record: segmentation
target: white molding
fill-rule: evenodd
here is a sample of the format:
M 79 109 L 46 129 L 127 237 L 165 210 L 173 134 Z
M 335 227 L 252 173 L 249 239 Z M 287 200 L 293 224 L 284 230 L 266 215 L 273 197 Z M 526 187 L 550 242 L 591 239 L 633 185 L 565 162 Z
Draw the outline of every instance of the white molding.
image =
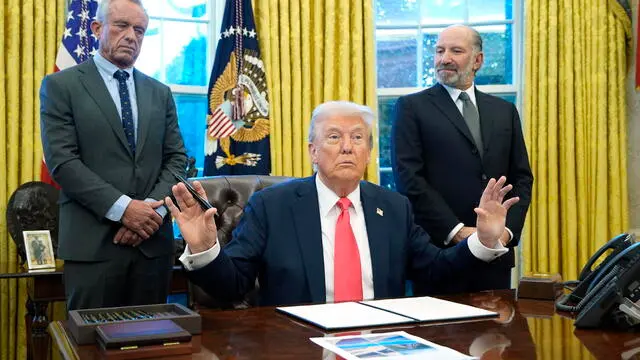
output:
M 207 19 L 200 19 L 184 17 L 177 17 L 155 16 L 149 16 L 149 19 L 152 20 L 165 21 L 169 21 L 195 23 L 205 24 L 209 22 L 209 20 Z
M 206 95 L 208 90 L 208 86 L 199 86 L 179 85 L 170 85 L 170 90 L 171 88 L 172 93 L 179 94 L 202 95 Z
M 425 29 L 441 29 L 448 26 L 459 23 L 460 22 L 450 23 L 452 22 L 434 23 L 420 23 L 417 22 L 413 23 L 385 24 L 376 24 L 376 29 L 393 30 L 409 30 L 418 28 Z M 515 19 L 509 20 L 497 20 L 491 21 L 469 22 L 465 22 L 464 24 L 472 27 L 481 26 L 503 25 L 508 24 L 513 24 Z M 515 4 L 514 7 L 515 10 Z

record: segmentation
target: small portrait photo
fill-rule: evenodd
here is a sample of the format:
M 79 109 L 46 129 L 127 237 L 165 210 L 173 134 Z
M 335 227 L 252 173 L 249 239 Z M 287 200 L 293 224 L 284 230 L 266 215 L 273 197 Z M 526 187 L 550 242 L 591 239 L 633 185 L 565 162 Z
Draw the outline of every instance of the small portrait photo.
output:
M 36 269 L 42 269 L 55 268 L 55 261 L 51 237 L 49 230 L 37 230 L 35 231 L 23 231 L 24 240 L 28 266 L 29 270 Z

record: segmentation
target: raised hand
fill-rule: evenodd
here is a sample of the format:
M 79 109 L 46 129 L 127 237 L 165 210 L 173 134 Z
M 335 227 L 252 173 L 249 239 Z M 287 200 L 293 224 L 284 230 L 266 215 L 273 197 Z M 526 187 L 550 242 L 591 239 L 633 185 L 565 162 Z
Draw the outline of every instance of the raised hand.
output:
M 169 197 L 164 198 L 166 205 L 175 219 L 182 235 L 189 247 L 192 254 L 200 253 L 209 249 L 215 245 L 217 238 L 217 229 L 214 220 L 214 216 L 217 211 L 215 208 L 209 209 L 205 212 L 183 184 L 179 183 L 171 188 L 178 205 L 177 207 Z M 193 186 L 198 194 L 206 199 L 206 193 L 201 185 L 198 181 L 194 181 Z
M 518 197 L 511 198 L 503 202 L 505 195 L 512 189 L 512 185 L 505 185 L 506 181 L 506 177 L 502 176 L 497 181 L 493 178 L 490 179 L 481 197 L 479 206 L 473 210 L 477 215 L 477 222 L 476 224 L 478 237 L 484 246 L 491 248 L 495 247 L 505 230 L 506 215 L 509 208 L 519 201 Z

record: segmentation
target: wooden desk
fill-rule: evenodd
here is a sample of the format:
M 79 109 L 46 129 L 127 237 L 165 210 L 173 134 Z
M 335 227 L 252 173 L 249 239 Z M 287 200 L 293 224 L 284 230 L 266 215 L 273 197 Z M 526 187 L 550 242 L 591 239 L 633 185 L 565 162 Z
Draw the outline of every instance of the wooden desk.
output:
M 617 333 L 601 331 L 574 331 L 572 319 L 554 313 L 552 303 L 539 301 L 515 301 L 513 291 L 497 291 L 449 297 L 444 297 L 450 300 L 491 309 L 500 313 L 500 318 L 496 319 L 468 322 L 394 327 L 393 330 L 401 330 L 467 354 L 481 355 L 483 359 L 562 359 L 621 358 L 621 354 L 640 350 L 640 333 Z M 308 338 L 324 336 L 323 331 L 310 325 L 299 323 L 269 307 L 242 310 L 220 311 L 202 310 L 203 334 L 197 338 L 201 345 L 201 351 L 189 358 L 196 359 L 310 359 L 323 360 L 327 354 L 322 348 L 312 343 Z M 99 359 L 98 353 L 94 345 L 76 346 L 61 322 L 54 322 L 49 328 L 56 346 L 66 359 Z M 383 332 L 391 329 L 375 329 L 368 332 Z
M 28 334 L 27 338 L 28 346 L 28 355 L 29 359 L 48 359 L 50 351 L 50 340 L 47 330 L 49 324 L 49 320 L 47 314 L 47 310 L 50 303 L 56 301 L 65 301 L 65 295 L 63 279 L 63 265 L 53 271 L 47 272 L 30 272 L 22 266 L 12 273 L 0 273 L 0 279 L 21 278 L 30 278 L 34 280 L 28 285 L 27 314 L 26 325 Z M 181 266 L 174 266 L 171 287 L 171 293 L 188 293 L 188 281 L 185 273 Z

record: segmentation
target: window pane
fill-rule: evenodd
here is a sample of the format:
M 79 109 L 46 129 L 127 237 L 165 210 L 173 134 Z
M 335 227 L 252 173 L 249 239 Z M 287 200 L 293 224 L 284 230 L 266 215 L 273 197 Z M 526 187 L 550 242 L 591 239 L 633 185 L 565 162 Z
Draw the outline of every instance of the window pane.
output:
M 376 8 L 376 23 L 379 25 L 403 25 L 414 24 L 417 26 L 419 18 L 419 4 L 418 0 L 375 0 Z
M 386 167 L 391 167 L 391 155 L 390 151 L 391 135 L 391 128 L 393 120 L 394 109 L 397 98 L 396 96 L 390 97 L 382 96 L 378 98 L 379 130 L 379 154 L 380 160 L 379 165 L 381 168 Z
M 388 188 L 392 190 L 396 189 L 392 171 L 391 168 L 385 168 L 380 170 L 380 186 Z
M 177 18 L 207 19 L 207 0 L 166 0 L 166 4 L 162 16 L 166 17 Z
M 476 77 L 476 84 L 482 85 L 487 84 L 513 84 L 513 65 L 512 61 L 513 49 L 513 42 L 512 25 L 502 25 L 480 26 L 474 28 L 480 32 L 483 40 L 484 62 Z
M 198 19 L 207 20 L 207 4 L 208 0 L 143 0 L 143 4 L 149 16 L 156 17 L 182 18 L 189 19 Z
M 153 0 L 143 0 L 142 2 L 144 7 L 146 11 L 149 16 L 162 16 L 162 12 L 165 4 L 165 1 Z
M 513 9 L 512 0 L 483 0 L 481 1 L 473 0 L 469 2 L 469 14 L 470 22 L 480 22 L 512 20 L 513 18 Z
M 171 21 L 164 21 L 162 30 L 164 43 L 163 52 L 166 74 L 166 83 L 170 84 L 191 85 L 206 85 L 209 74 L 207 74 L 207 24 L 190 23 Z
M 503 99 L 507 101 L 513 103 L 511 104 L 517 105 L 516 102 L 517 98 L 516 94 L 492 94 Z
M 464 22 L 465 18 L 465 0 L 422 0 L 421 13 L 421 22 L 423 25 L 444 24 L 451 24 Z M 480 0 L 474 0 L 477 2 Z
M 423 58 L 423 72 L 421 78 L 421 86 L 426 87 L 432 86 L 437 82 L 434 64 L 437 39 L 439 34 L 444 28 L 430 28 L 423 30 L 422 40 Z
M 161 48 L 160 21 L 154 20 L 150 20 L 144 39 L 140 55 L 135 64 L 135 67 L 144 73 L 161 81 L 161 72 L 162 66 L 160 56 Z
M 185 144 L 188 156 L 196 158 L 196 166 L 201 177 L 204 164 L 204 146 L 205 128 L 207 112 L 207 95 L 201 95 L 174 94 L 174 99 L 176 103 L 179 125 Z
M 417 60 L 415 30 L 376 30 L 377 52 L 377 64 L 378 88 L 401 87 L 415 87 L 417 80 Z

